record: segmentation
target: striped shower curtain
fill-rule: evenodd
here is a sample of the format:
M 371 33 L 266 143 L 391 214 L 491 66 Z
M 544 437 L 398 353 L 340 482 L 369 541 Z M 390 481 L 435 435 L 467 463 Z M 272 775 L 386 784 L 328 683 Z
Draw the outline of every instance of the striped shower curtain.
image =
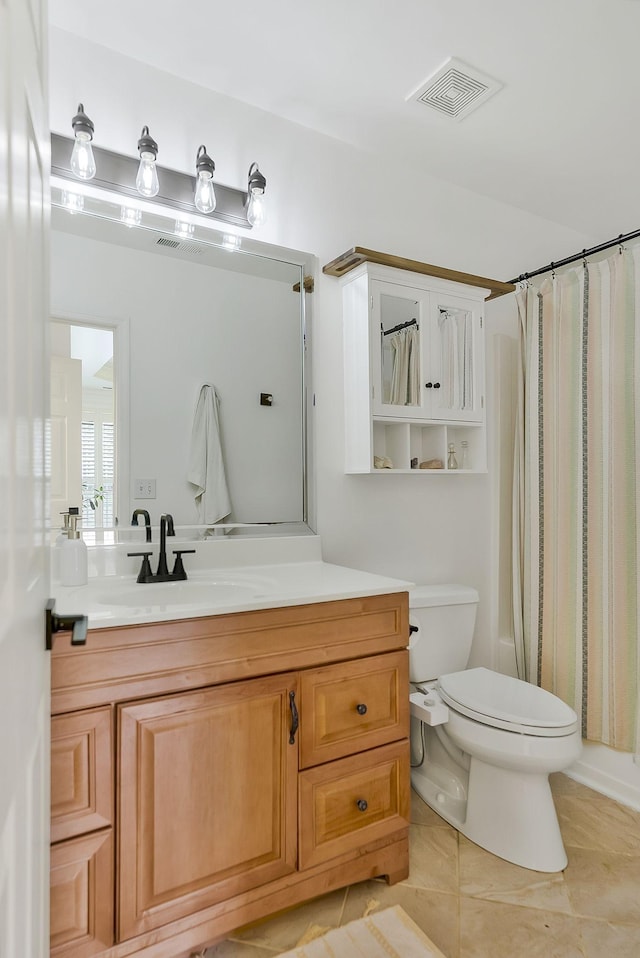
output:
M 581 718 L 583 738 L 635 753 L 638 749 L 640 533 L 639 472 L 640 444 L 640 247 L 618 251 L 599 262 L 592 262 L 545 280 L 537 289 L 530 285 L 517 293 L 522 335 L 523 399 L 520 436 L 516 438 L 516 463 L 514 489 L 514 579 L 516 598 L 516 645 L 520 628 L 526 679 L 553 692 L 573 707 Z

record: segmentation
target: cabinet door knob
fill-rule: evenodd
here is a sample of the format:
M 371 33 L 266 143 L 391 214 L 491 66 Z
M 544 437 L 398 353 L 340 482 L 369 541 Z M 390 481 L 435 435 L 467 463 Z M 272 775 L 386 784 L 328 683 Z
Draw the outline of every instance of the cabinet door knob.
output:
M 358 808 L 361 812 L 365 812 L 367 810 L 368 806 L 368 802 L 364 799 L 359 799 L 356 804 Z
M 433 387 L 433 383 L 432 382 L 428 382 L 426 383 L 425 384 L 425 388 L 431 388 Z
M 437 382 L 433 384 L 433 388 L 436 389 L 437 389 L 441 388 L 441 384 L 438 382 Z
M 365 715 L 367 712 L 367 705 L 363 703 L 356 705 L 356 709 L 359 715 Z

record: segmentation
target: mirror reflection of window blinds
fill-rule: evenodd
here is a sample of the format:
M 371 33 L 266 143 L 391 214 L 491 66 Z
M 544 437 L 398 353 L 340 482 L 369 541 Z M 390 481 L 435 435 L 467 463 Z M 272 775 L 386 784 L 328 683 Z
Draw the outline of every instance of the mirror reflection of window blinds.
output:
M 82 529 L 92 529 L 99 525 L 110 526 L 114 525 L 113 502 L 114 460 L 114 424 L 109 422 L 98 423 L 83 421 L 81 435 L 83 496 L 91 496 L 96 488 L 102 486 L 104 497 L 95 510 L 91 508 L 88 501 L 83 501 L 82 514 Z

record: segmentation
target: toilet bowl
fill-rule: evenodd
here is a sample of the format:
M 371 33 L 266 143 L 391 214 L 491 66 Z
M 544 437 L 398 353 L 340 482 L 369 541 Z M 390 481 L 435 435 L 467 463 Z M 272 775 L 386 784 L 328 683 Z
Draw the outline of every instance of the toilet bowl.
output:
M 576 713 L 556 696 L 524 681 L 483 668 L 466 669 L 473 631 L 478 594 L 464 586 L 420 587 L 410 592 L 410 620 L 415 630 L 410 643 L 412 786 L 431 807 L 469 839 L 506 860 L 533 870 L 555 872 L 565 868 L 567 861 L 548 780 L 549 773 L 568 768 L 580 756 L 581 740 Z M 434 665 L 439 666 L 452 663 L 457 670 L 434 674 Z

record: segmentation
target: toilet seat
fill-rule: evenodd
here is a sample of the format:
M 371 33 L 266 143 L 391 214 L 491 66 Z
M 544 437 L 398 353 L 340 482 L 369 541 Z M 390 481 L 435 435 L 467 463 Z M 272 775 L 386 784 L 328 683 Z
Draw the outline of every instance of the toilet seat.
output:
M 482 668 L 476 668 L 440 676 L 437 687 L 442 699 L 450 708 L 482 724 L 528 735 L 543 737 L 565 736 L 577 731 L 578 723 L 576 714 L 567 704 L 551 693 L 521 680 Z

